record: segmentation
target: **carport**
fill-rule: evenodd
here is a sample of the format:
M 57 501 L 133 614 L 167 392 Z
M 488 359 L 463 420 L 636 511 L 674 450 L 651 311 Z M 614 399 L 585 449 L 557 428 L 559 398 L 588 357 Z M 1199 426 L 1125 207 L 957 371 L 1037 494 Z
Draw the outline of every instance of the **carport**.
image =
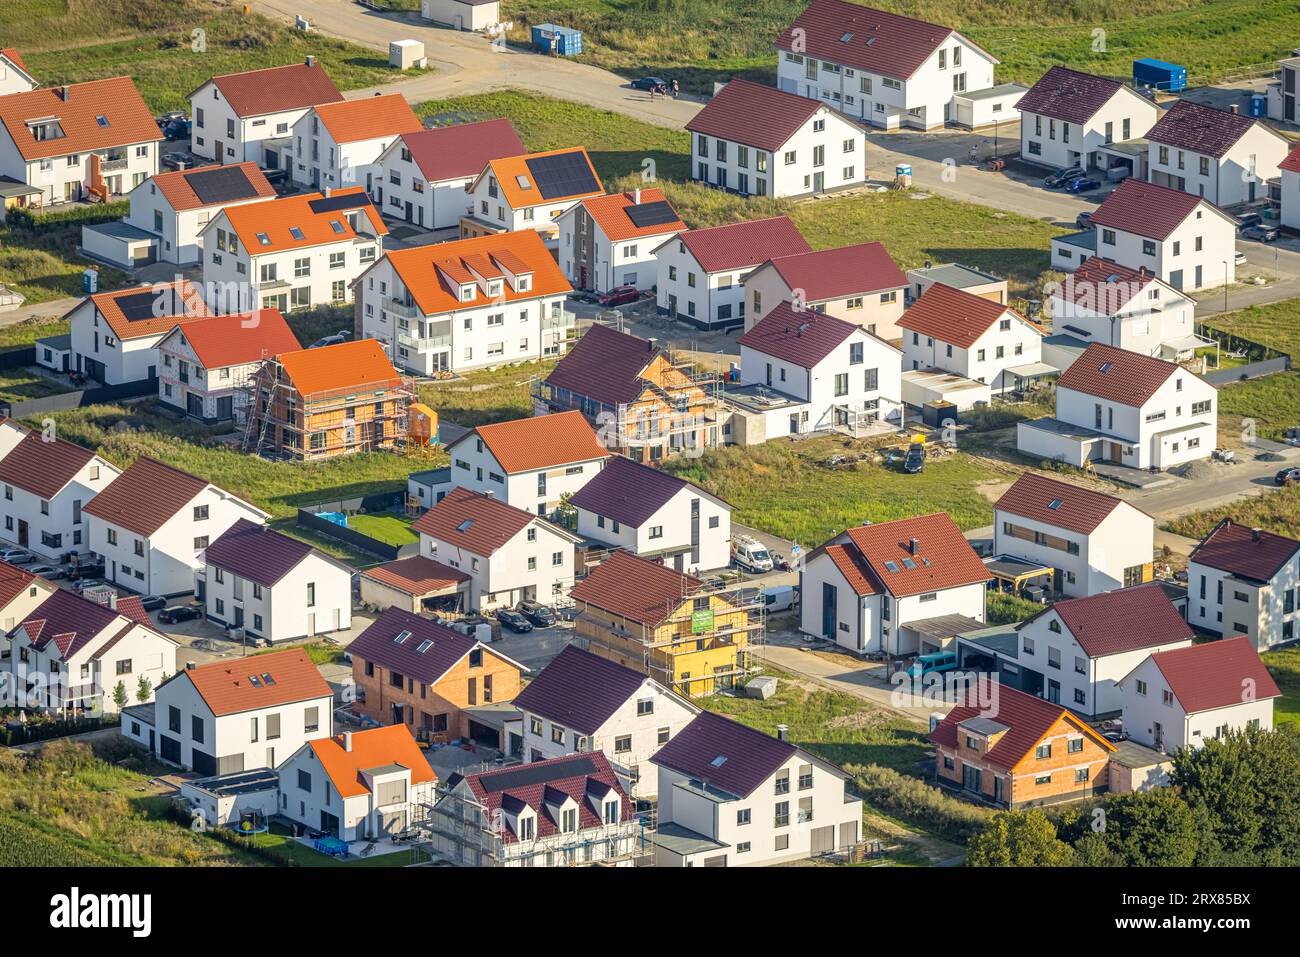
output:
M 905 622 L 899 630 L 903 632 L 909 632 L 916 636 L 920 655 L 945 649 L 956 636 L 984 627 L 983 622 L 960 614 L 952 614 Z
M 493 703 L 464 708 L 468 724 L 468 736 L 480 745 L 494 748 L 504 753 L 511 753 L 512 736 L 517 739 L 518 749 L 522 754 L 522 716 L 519 710 L 509 703 Z
M 1098 151 L 1110 159 L 1106 167 L 1125 166 L 1129 169 L 1131 178 L 1144 182 L 1148 177 L 1149 140 L 1140 137 L 1127 140 L 1105 144 L 1098 147 Z
M 363 572 L 361 576 L 361 601 L 380 610 L 395 606 L 416 615 L 434 603 L 453 612 L 465 609 L 470 575 L 424 556 L 418 555 L 380 565 Z
M 1009 367 L 1004 371 L 1014 377 L 1015 383 L 1013 391 L 1018 394 L 1027 393 L 1037 381 L 1048 376 L 1059 374 L 1059 369 L 1047 363 L 1040 361 Z
M 996 590 L 1019 594 L 1023 588 L 1035 583 L 1036 579 L 1043 578 L 1048 580 L 1036 583 L 1050 590 L 1053 586 L 1054 568 L 1021 560 L 1010 556 L 1000 555 L 985 561 L 986 568 L 993 577 Z

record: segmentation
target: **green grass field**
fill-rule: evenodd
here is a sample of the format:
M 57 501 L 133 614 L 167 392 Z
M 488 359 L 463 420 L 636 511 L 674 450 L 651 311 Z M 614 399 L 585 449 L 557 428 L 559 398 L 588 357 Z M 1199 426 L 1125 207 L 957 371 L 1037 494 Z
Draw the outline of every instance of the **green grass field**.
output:
M 348 527 L 379 541 L 394 546 L 401 546 L 418 542 L 420 537 L 410 527 L 413 519 L 389 513 L 387 514 L 356 514 L 348 517 Z
M 457 379 L 420 385 L 420 399 L 438 412 L 441 419 L 467 428 L 532 415 L 532 403 L 530 392 L 532 380 L 546 375 L 555 363 L 547 361 L 516 364 L 496 369 L 471 372 Z
M 1240 430 L 1245 428 L 1246 420 L 1252 420 L 1255 436 L 1278 441 L 1283 439 L 1287 429 L 1300 426 L 1300 371 L 1291 371 L 1227 385 L 1219 390 L 1220 429 Z
M 1264 653 L 1261 657 L 1282 693 L 1282 697 L 1274 701 L 1274 718 L 1277 723 L 1300 723 L 1300 649 L 1288 648 Z
M 1300 486 L 1292 485 L 1216 508 L 1183 515 L 1165 525 L 1170 531 L 1193 538 L 1203 538 L 1221 519 L 1228 518 L 1239 524 L 1261 528 L 1294 538 L 1300 528 Z
M 77 256 L 75 250 L 81 239 L 81 223 L 68 223 L 37 234 L 5 224 L 0 224 L 0 282 L 26 297 L 27 304 L 35 304 L 82 294 L 82 272 L 92 263 Z M 126 275 L 118 270 L 94 264 L 99 268 L 101 289 L 107 290 L 121 287 L 126 281 Z
M 41 375 L 20 369 L 0 370 L 0 402 L 15 403 L 30 399 L 39 398 L 62 393 L 68 391 L 68 387 Z

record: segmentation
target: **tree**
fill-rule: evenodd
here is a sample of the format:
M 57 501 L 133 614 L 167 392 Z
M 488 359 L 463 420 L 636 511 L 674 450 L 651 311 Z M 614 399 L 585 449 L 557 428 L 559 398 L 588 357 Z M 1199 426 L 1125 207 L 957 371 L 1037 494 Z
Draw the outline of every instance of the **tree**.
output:
M 114 702 L 119 710 L 125 707 L 129 701 L 127 690 L 124 681 L 119 680 L 113 691 L 112 697 Z
M 1100 865 L 1140 867 L 1157 866 L 1192 866 L 1202 848 L 1203 815 L 1195 813 L 1181 797 L 1172 790 L 1162 788 L 1149 791 L 1110 795 L 1103 801 L 1097 827 L 1080 839 L 1077 845 L 1085 862 Z
M 1041 867 L 1068 866 L 1073 863 L 1074 853 L 1070 845 L 1059 839 L 1054 825 L 1044 812 L 1038 809 L 1008 811 L 998 813 L 981 832 L 975 835 L 969 843 L 966 865 L 977 867 Z
M 142 674 L 138 680 L 136 692 L 136 700 L 140 703 L 147 703 L 152 694 L 153 688 L 152 681 Z

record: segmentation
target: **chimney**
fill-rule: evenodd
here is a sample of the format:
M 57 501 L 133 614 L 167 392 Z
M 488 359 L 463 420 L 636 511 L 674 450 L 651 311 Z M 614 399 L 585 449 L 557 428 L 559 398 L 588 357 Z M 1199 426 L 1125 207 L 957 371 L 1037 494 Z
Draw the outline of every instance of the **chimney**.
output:
M 353 736 L 351 731 L 345 731 L 342 736 L 343 738 L 343 748 L 345 752 L 352 752 L 352 740 Z
M 66 85 L 62 85 L 56 90 L 57 94 L 64 102 L 68 102 L 70 95 L 70 87 Z
M 909 551 L 914 556 L 918 554 L 919 548 L 919 539 L 913 536 L 909 541 Z
M 1253 527 L 1251 530 L 1252 541 L 1257 542 L 1261 541 L 1261 529 L 1257 527 Z
M 196 667 L 196 662 L 190 661 L 186 663 L 185 667 L 187 671 L 193 671 Z
M 1234 103 L 1230 105 L 1230 111 L 1234 114 L 1239 114 L 1240 108 L 1239 103 Z
M 640 187 L 635 187 L 633 194 L 633 201 L 634 205 L 639 205 L 641 202 L 641 191 Z
M 777 724 L 777 740 L 784 742 L 788 740 L 788 726 L 784 724 Z
M 305 59 L 305 65 L 310 68 L 315 67 L 316 63 L 316 58 L 312 55 L 308 55 Z
M 647 340 L 648 351 L 653 352 L 656 347 L 657 339 L 652 337 Z
M 323 195 L 327 198 L 331 196 L 332 191 L 332 187 L 326 186 L 323 190 Z
M 177 163 L 177 171 L 183 171 L 187 168 L 187 163 L 182 161 Z

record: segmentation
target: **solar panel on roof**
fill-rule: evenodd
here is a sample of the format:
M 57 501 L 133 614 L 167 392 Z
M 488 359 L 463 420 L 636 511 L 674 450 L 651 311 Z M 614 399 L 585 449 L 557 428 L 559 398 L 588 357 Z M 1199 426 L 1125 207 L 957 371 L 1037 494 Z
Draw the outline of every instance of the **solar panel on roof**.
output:
M 309 208 L 316 213 L 321 213 L 339 210 L 361 208 L 372 204 L 368 195 L 362 192 L 325 197 L 309 201 Z
M 591 774 L 596 771 L 595 764 L 588 755 L 564 759 L 563 770 L 557 773 L 555 762 L 540 762 L 501 772 L 494 772 L 479 780 L 486 793 L 491 793 L 541 784 L 562 777 L 574 777 Z
M 525 162 L 539 191 L 544 199 L 564 197 L 599 191 L 599 185 L 584 153 L 566 153 L 562 154 L 527 158 Z
M 116 300 L 117 305 L 128 322 L 133 322 L 184 314 L 186 310 L 183 298 L 171 287 L 157 293 L 148 290 L 121 297 Z
M 256 196 L 257 192 L 248 178 L 244 170 L 238 167 L 218 167 L 194 172 L 186 177 L 186 181 L 204 205 L 213 205 Z
M 626 213 L 635 226 L 639 228 L 670 223 L 677 221 L 678 216 L 667 201 L 658 201 L 644 204 L 626 207 Z

